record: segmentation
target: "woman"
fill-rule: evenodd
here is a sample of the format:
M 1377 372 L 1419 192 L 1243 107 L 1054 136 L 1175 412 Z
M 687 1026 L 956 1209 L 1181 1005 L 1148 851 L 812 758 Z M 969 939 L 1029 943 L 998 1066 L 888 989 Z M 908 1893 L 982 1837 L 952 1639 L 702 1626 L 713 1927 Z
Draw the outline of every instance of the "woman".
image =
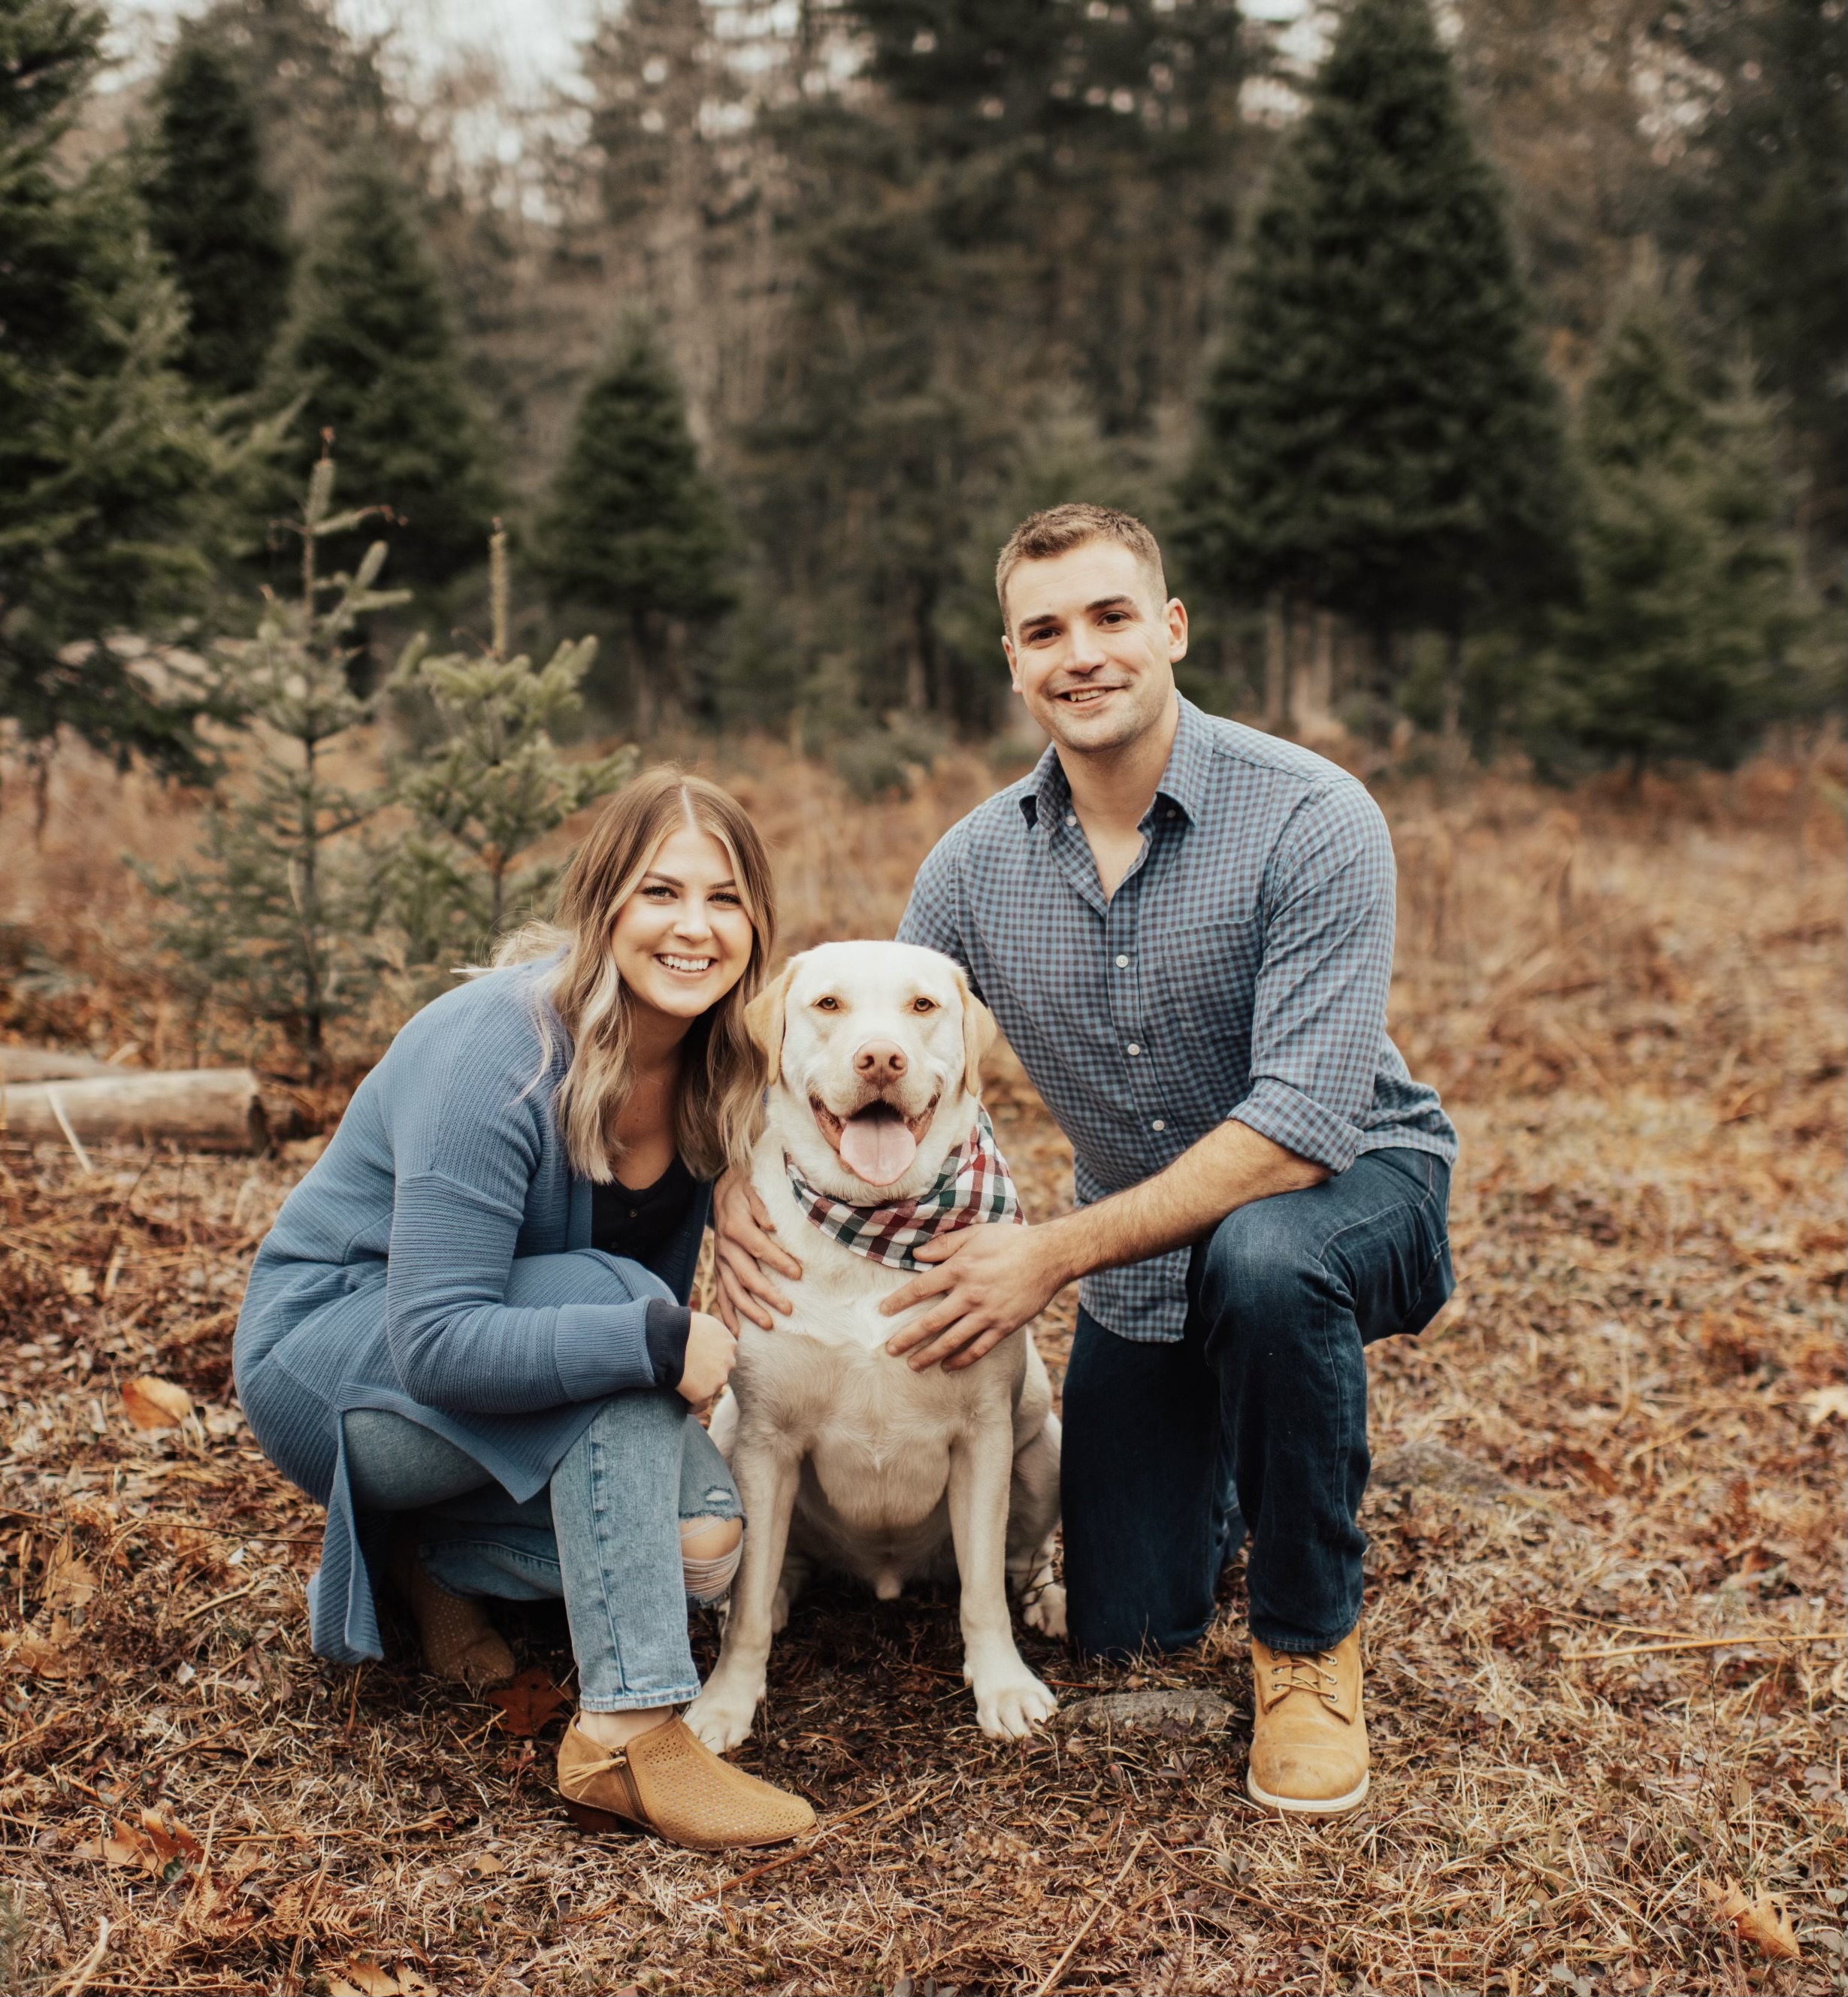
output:
M 653 771 L 608 803 L 566 873 L 557 924 L 515 942 L 498 967 L 443 995 L 414 1016 L 359 1088 L 324 1154 L 289 1198 L 257 1257 L 234 1341 L 236 1385 L 247 1419 L 273 1462 L 328 1509 L 322 1564 L 309 1592 L 315 1651 L 343 1663 L 380 1656 L 373 1576 L 388 1562 L 413 1610 L 431 1668 L 476 1685 L 512 1674 L 513 1661 L 480 1599 L 564 1595 L 579 1672 L 579 1711 L 559 1750 L 559 1785 L 577 1820 L 602 1829 L 619 1818 L 701 1849 L 778 1841 L 813 1824 L 808 1805 L 711 1756 L 677 1717 L 697 1690 L 684 1599 L 717 1599 L 736 1566 L 744 1525 L 731 1477 L 691 1410 L 716 1394 L 732 1370 L 736 1342 L 718 1319 L 686 1308 L 715 1175 L 749 1144 L 763 1074 L 742 1017 L 774 948 L 774 889 L 762 844 L 736 800 L 702 780 Z

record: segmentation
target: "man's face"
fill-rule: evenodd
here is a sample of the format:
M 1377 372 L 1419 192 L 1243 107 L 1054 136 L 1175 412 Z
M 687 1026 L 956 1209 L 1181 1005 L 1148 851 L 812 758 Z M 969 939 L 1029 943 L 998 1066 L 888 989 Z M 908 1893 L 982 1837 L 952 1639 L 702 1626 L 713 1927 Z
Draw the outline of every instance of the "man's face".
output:
M 1033 717 L 1060 747 L 1081 754 L 1113 751 L 1159 725 L 1174 695 L 1173 664 L 1187 652 L 1187 615 L 1179 600 L 1160 601 L 1154 578 L 1129 548 L 1114 541 L 1098 539 L 1052 558 L 1022 560 L 1008 578 L 1005 647 L 1014 685 Z

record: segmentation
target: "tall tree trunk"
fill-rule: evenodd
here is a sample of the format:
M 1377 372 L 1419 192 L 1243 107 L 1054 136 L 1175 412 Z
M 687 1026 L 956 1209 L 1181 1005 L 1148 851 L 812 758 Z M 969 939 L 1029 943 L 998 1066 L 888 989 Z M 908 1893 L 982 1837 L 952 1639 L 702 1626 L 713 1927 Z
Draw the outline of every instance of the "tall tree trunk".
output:
M 1373 633 L 1374 697 L 1371 732 L 1377 746 L 1384 747 L 1390 739 L 1396 701 L 1398 671 L 1395 650 L 1395 633 L 1389 621 L 1376 622 Z
M 317 777 L 315 743 L 309 740 L 303 743 L 304 768 L 299 812 L 299 871 L 290 880 L 302 939 L 303 1004 L 302 1044 L 311 1085 L 319 1085 L 325 1074 L 324 1025 L 326 1004 L 321 957 L 319 857 L 320 830 L 315 804 Z
M 1319 609 L 1312 612 L 1310 641 L 1294 676 L 1293 696 L 1295 718 L 1299 725 L 1326 726 L 1333 719 L 1333 656 L 1335 640 L 1335 619 L 1333 612 Z
M 650 653 L 646 613 L 637 609 L 629 612 L 629 657 L 633 729 L 638 740 L 646 741 L 653 736 L 657 722 L 653 681 L 654 667 Z
M 1446 656 L 1443 705 L 1442 729 L 1445 742 L 1453 744 L 1460 739 L 1464 672 L 1464 633 L 1460 624 L 1446 633 Z
M 927 584 L 916 583 L 912 587 L 905 638 L 906 657 L 906 705 L 912 714 L 922 715 L 930 705 L 931 671 L 930 595 Z
M 1280 591 L 1270 596 L 1267 620 L 1264 698 L 1264 723 L 1272 732 L 1285 733 L 1291 723 L 1291 619 L 1293 609 L 1286 594 Z

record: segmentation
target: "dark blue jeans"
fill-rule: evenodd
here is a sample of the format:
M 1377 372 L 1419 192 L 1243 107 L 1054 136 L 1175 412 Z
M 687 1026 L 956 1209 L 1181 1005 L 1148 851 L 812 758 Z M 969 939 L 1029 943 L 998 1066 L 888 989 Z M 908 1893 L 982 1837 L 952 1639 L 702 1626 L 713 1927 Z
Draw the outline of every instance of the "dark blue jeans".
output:
M 1199 1638 L 1212 1618 L 1218 1574 L 1249 1530 L 1248 1588 L 1251 1633 L 1274 1650 L 1311 1652 L 1336 1643 L 1360 1619 L 1365 1540 L 1357 1519 L 1370 1468 L 1364 1346 L 1380 1337 L 1423 1330 L 1454 1288 L 1447 1240 L 1448 1167 L 1433 1155 L 1393 1149 L 1363 1154 L 1348 1171 L 1312 1188 L 1255 1202 L 1232 1213 L 1192 1252 L 1186 1326 L 1178 1342 L 1139 1343 L 1115 1335 L 1081 1309 L 1063 1395 L 1062 1509 L 1069 1628 L 1081 1651 L 1111 1658 L 1181 1648 Z

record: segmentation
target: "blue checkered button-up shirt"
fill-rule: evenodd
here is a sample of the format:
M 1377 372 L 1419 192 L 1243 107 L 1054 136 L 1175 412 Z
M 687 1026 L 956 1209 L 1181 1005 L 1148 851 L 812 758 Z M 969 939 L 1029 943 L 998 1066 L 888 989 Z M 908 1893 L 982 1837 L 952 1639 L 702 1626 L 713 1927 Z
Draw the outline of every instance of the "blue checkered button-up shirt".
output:
M 899 930 L 899 940 L 937 949 L 963 965 L 1074 1147 L 1081 1205 L 1146 1180 L 1229 1116 L 1337 1174 L 1367 1150 L 1403 1147 L 1455 1160 L 1457 1139 L 1433 1090 L 1415 1082 L 1384 1029 L 1395 929 L 1395 864 L 1384 819 L 1361 783 L 1312 752 L 1203 712 L 1183 698 L 1171 757 L 1141 829 L 1143 850 L 1108 900 L 1056 752 L 950 829 L 923 863 Z M 1161 1343 L 1182 1335 L 1188 1250 L 1084 1277 L 1080 1300 L 1098 1322 L 1127 1339 Z

